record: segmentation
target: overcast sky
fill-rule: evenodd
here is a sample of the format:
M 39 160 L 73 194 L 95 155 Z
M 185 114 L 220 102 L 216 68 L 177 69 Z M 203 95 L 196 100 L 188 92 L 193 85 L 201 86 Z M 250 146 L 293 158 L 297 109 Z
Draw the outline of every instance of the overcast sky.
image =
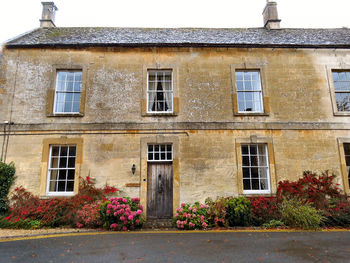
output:
M 58 10 L 56 14 L 56 26 L 61 27 L 75 26 L 122 27 L 234 27 L 262 27 L 262 12 L 267 0 L 264 0 L 159 0 L 54 0 Z M 329 28 L 350 27 L 350 0 L 277 0 L 280 19 L 282 19 L 281 26 L 285 28 L 298 27 Z M 0 43 L 35 28 L 39 27 L 39 21 L 41 17 L 42 7 L 40 0 L 0 0 Z

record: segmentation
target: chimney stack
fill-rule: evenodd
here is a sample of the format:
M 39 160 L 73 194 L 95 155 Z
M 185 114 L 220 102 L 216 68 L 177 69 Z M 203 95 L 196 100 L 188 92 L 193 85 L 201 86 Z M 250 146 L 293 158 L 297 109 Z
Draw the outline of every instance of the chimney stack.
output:
M 263 12 L 264 27 L 267 29 L 279 29 L 281 20 L 278 17 L 277 7 L 277 3 L 275 2 L 271 2 L 268 0 L 267 1 L 267 2 Z
M 40 20 L 40 27 L 56 27 L 54 23 L 55 19 L 55 12 L 59 9 L 55 6 L 54 2 L 42 2 L 43 8 L 42 14 L 42 18 Z

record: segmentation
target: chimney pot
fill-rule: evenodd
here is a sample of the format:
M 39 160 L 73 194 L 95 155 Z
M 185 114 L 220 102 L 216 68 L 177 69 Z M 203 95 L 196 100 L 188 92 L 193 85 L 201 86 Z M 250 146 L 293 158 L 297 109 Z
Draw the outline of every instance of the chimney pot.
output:
M 59 9 L 55 6 L 54 2 L 41 2 L 43 7 L 42 13 L 42 17 L 40 20 L 40 27 L 56 27 L 54 23 L 55 21 L 55 12 Z
M 279 29 L 281 20 L 278 18 L 277 3 L 275 2 L 271 2 L 268 0 L 267 1 L 267 2 L 263 12 L 264 27 L 267 29 Z

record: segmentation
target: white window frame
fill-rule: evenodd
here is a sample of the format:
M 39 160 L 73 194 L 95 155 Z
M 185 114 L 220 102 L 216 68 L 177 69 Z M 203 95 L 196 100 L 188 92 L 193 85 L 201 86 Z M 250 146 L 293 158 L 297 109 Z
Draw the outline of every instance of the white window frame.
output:
M 345 146 L 348 145 L 350 148 L 350 143 L 345 143 L 347 142 L 343 143 L 344 153 L 345 164 L 347 173 L 347 179 L 349 183 L 350 186 L 350 163 L 347 163 L 347 157 L 349 157 L 350 159 L 350 151 L 348 154 L 345 150 Z
M 147 145 L 147 161 L 150 162 L 172 162 L 173 160 L 173 145 L 169 143 L 155 144 L 152 143 Z M 155 146 L 159 146 L 160 147 L 158 152 L 152 151 L 153 156 L 153 160 L 150 160 L 149 157 L 149 146 L 153 145 L 153 150 Z M 165 153 L 166 159 L 162 160 L 161 157 L 161 146 L 165 146 L 166 148 Z M 167 156 L 168 151 L 167 150 L 167 146 L 171 146 L 171 159 L 168 159 Z M 155 153 L 159 153 L 159 159 L 155 160 Z
M 245 69 L 236 69 L 235 72 L 235 76 L 236 84 L 235 82 L 236 87 L 237 101 L 237 112 L 240 113 L 248 114 L 253 113 L 264 113 L 264 107 L 262 87 L 262 83 L 261 74 L 260 70 L 256 70 L 252 69 L 253 70 Z M 250 90 L 252 91 L 244 90 L 238 90 L 238 87 L 237 82 L 240 80 L 237 80 L 237 72 L 242 72 L 243 74 L 243 83 L 245 82 L 244 77 L 244 73 L 251 72 L 256 72 L 258 73 L 260 86 L 260 90 Z M 259 93 L 260 98 L 259 98 L 261 110 L 259 111 L 241 111 L 239 108 L 239 101 L 240 103 L 239 97 L 239 93 L 256 93 L 254 92 Z M 244 103 L 246 103 L 246 100 L 244 100 Z
M 54 96 L 53 111 L 54 114 L 80 114 L 81 102 L 82 104 L 81 100 L 82 92 L 83 74 L 82 70 L 57 70 L 56 75 L 56 80 Z M 73 86 L 73 91 L 58 91 L 58 77 L 60 72 L 66 72 L 64 73 L 73 72 L 80 72 L 81 74 L 80 87 L 80 91 L 78 92 L 74 91 L 74 87 Z M 56 95 L 59 93 L 70 93 L 74 94 L 78 93 L 80 94 L 79 107 L 78 111 L 69 111 L 57 111 L 56 109 L 58 96 Z M 73 101 L 72 108 L 74 104 L 74 102 Z M 65 83 L 67 82 L 65 79 Z
M 270 171 L 269 162 L 268 149 L 268 145 L 264 143 L 242 143 L 240 147 L 241 147 L 241 151 L 242 167 L 242 178 L 243 194 L 269 194 L 271 193 L 271 189 L 270 176 L 271 178 Z M 251 167 L 258 168 L 266 168 L 267 178 L 267 183 L 268 189 L 264 190 L 245 190 L 244 187 L 244 175 L 243 168 L 253 168 Z M 244 166 L 243 163 L 243 154 L 242 147 L 245 146 L 251 146 L 253 145 L 257 145 L 255 146 L 263 145 L 264 147 L 266 159 L 266 166 L 256 166 Z M 259 154 L 257 154 L 257 160 L 259 160 Z M 259 153 L 258 148 L 257 149 L 257 153 Z M 249 157 L 250 155 L 250 151 L 248 155 Z M 248 156 L 245 153 L 244 156 Z M 260 182 L 260 176 L 258 179 L 259 179 Z
M 334 97 L 335 101 L 336 111 L 342 113 L 346 113 L 350 114 L 350 109 L 348 110 L 339 110 L 338 106 L 337 95 L 338 94 L 345 93 L 349 93 L 350 95 L 350 78 L 349 80 L 347 79 L 342 82 L 345 82 L 349 84 L 349 86 L 347 90 L 336 90 L 336 82 L 342 81 L 343 80 L 338 80 L 336 81 L 334 77 L 334 73 L 338 73 L 336 74 L 343 73 L 349 73 L 350 75 L 350 70 L 332 70 L 331 73 L 332 73 L 333 87 Z M 350 104 L 349 102 L 349 106 L 350 108 Z M 347 78 L 347 76 L 345 77 Z
M 75 179 L 76 170 L 77 164 L 77 145 L 65 145 L 53 144 L 55 145 L 50 145 L 49 152 L 48 170 L 47 173 L 47 180 L 46 195 L 49 196 L 70 196 L 74 195 L 74 188 L 73 186 L 73 191 L 67 191 L 63 192 L 55 191 L 50 191 L 50 184 L 51 170 L 74 170 L 74 184 L 76 184 L 77 183 Z M 76 149 L 75 156 L 75 163 L 74 168 L 68 168 L 68 161 L 69 155 L 68 155 L 66 168 L 62 168 L 56 167 L 58 168 L 53 168 L 51 167 L 52 157 L 52 148 L 54 147 L 75 147 Z M 58 167 L 59 165 L 59 161 L 61 157 L 61 155 L 59 155 L 58 162 Z
M 157 114 L 157 113 L 161 114 L 168 113 L 173 113 L 174 111 L 174 87 L 173 70 L 171 69 L 158 69 L 160 70 L 152 69 L 148 69 L 147 72 L 147 99 L 146 104 L 147 102 L 146 111 L 148 113 L 153 113 Z M 157 72 L 155 73 L 162 72 L 170 72 L 171 74 L 171 92 L 169 92 L 171 95 L 171 110 L 163 111 L 154 111 L 150 110 L 149 103 L 149 97 L 150 93 L 152 93 L 149 89 L 149 73 L 152 72 Z

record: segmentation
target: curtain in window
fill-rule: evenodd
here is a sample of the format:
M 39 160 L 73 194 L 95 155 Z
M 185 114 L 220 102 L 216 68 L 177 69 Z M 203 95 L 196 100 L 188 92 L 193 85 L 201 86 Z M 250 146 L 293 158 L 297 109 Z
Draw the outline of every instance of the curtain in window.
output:
M 157 93 L 155 90 L 150 90 L 148 94 L 149 98 L 149 110 L 150 110 L 154 111 L 156 99 Z M 156 77 L 155 79 L 155 86 L 153 87 L 157 87 L 158 83 L 157 85 L 158 81 Z

